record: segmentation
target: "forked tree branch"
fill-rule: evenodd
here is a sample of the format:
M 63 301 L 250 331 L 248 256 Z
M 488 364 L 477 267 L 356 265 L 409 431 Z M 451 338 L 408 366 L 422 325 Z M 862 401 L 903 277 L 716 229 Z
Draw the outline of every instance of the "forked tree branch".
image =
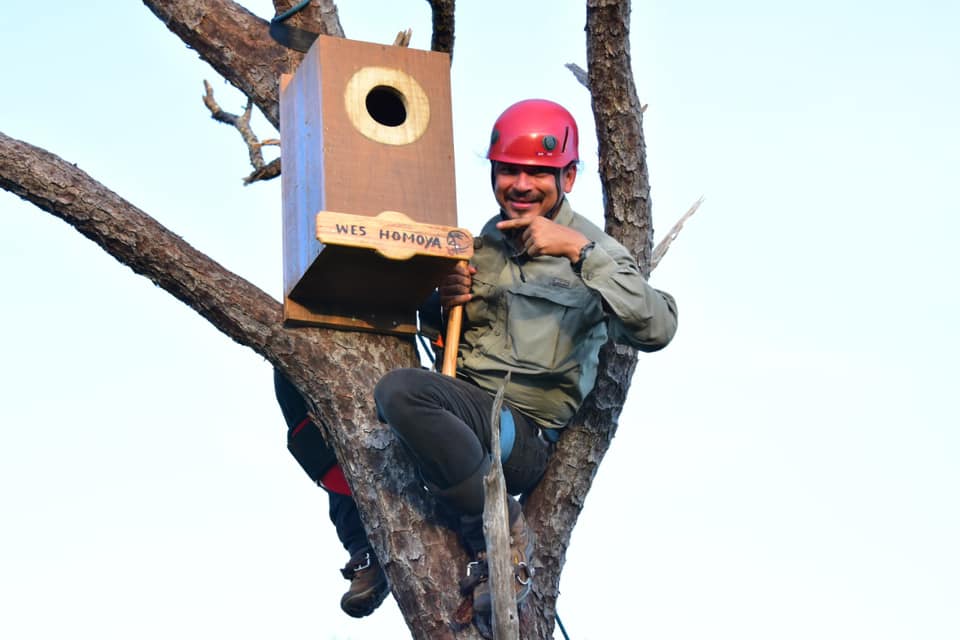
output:
M 195 250 L 165 228 L 72 165 L 44 151 L 0 134 L 0 185 L 65 220 L 110 253 L 191 306 L 227 335 L 258 352 L 285 374 L 308 399 L 345 469 L 375 550 L 384 558 L 395 596 L 412 632 L 423 638 L 476 638 L 475 630 L 453 628 L 448 621 L 457 604 L 455 571 L 465 557 L 454 536 L 442 525 L 434 502 L 424 495 L 408 460 L 387 430 L 377 424 L 369 390 L 357 386 L 359 380 L 374 381 L 387 370 L 416 362 L 411 343 L 394 337 L 316 329 L 308 331 L 284 328 L 279 302 Z M 531 602 L 522 615 L 522 633 L 525 638 L 549 638 L 553 624 L 559 580 L 571 534 L 597 468 L 612 439 L 636 360 L 633 350 L 608 346 L 603 351 L 597 386 L 562 439 L 541 484 L 530 497 L 524 510 L 539 539 L 536 558 L 538 574 Z M 628 39 L 629 1 L 589 0 L 587 13 L 588 71 L 600 149 L 600 169 L 607 207 L 607 230 L 637 255 L 644 273 L 650 273 L 651 231 L 641 111 L 630 69 Z M 175 33 L 252 101 L 275 127 L 279 125 L 278 80 L 281 73 L 292 71 L 302 56 L 271 41 L 266 22 L 230 0 L 143 0 L 146 5 Z M 318 20 L 296 26 L 342 36 L 333 2 L 311 2 L 312 16 L 296 16 L 296 20 Z M 452 48 L 452 2 L 434 1 L 434 49 Z M 436 15 L 450 13 L 449 44 L 438 43 Z M 289 8 L 294 2 L 277 2 L 274 6 Z
M 630 0 L 588 0 L 586 20 L 588 77 L 598 141 L 600 176 L 604 194 L 606 230 L 637 257 L 643 274 L 648 275 L 652 233 L 649 203 L 649 189 L 642 124 L 642 112 L 632 74 L 629 49 Z M 537 556 L 538 575 L 532 595 L 541 616 L 522 616 L 522 637 L 547 638 L 552 633 L 560 577 L 571 535 L 597 470 L 613 438 L 636 363 L 636 350 L 608 343 L 601 351 L 597 382 L 560 440 L 544 477 L 528 499 L 525 511 L 538 537 Z
M 370 393 L 358 390 L 358 382 L 375 380 L 388 370 L 415 364 L 415 354 L 411 342 L 391 336 L 316 329 L 308 331 L 283 326 L 281 305 L 269 295 L 207 257 L 143 212 L 72 164 L 48 152 L 0 133 L 0 186 L 69 223 L 112 256 L 178 298 L 240 344 L 250 347 L 288 377 L 308 399 L 348 478 L 376 549 L 391 561 L 389 567 L 395 577 L 394 594 L 410 626 L 425 638 L 475 638 L 469 629 L 461 633 L 447 629 L 446 613 L 457 609 L 456 576 L 443 574 L 439 592 L 433 564 L 422 561 L 425 554 L 441 566 L 460 566 L 462 554 L 452 531 L 440 526 L 436 504 L 425 496 L 407 459 L 387 430 L 377 423 Z M 389 504 L 389 514 L 381 509 Z
M 252 100 L 248 99 L 244 112 L 239 116 L 223 110 L 217 102 L 210 84 L 204 79 L 205 94 L 203 100 L 213 119 L 236 128 L 247 147 L 249 159 L 254 171 L 244 179 L 244 184 L 250 184 L 255 181 L 266 180 L 277 177 L 280 173 L 280 163 L 279 158 L 267 165 L 263 159 L 262 146 L 279 146 L 279 139 L 268 139 L 260 141 L 252 129 L 250 123 L 252 108 Z

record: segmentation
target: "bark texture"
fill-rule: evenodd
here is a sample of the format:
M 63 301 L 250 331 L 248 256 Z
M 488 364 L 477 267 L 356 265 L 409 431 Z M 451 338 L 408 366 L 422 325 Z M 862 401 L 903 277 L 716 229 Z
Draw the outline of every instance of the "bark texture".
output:
M 455 0 L 428 0 L 432 10 L 433 31 L 431 45 L 431 50 L 449 53 L 452 61 L 454 41 L 454 26 Z
M 250 347 L 289 377 L 310 402 L 316 420 L 336 450 L 355 495 L 372 542 L 391 580 L 393 592 L 414 638 L 478 638 L 473 626 L 459 627 L 451 620 L 460 602 L 455 583 L 467 557 L 431 498 L 424 493 L 406 455 L 388 430 L 377 422 L 370 391 L 381 375 L 392 368 L 417 364 L 411 340 L 373 334 L 283 327 L 280 302 L 212 260 L 78 168 L 48 152 L 0 133 L 0 185 L 70 224 L 121 262 L 167 290 L 240 344 Z M 537 575 L 533 593 L 521 616 L 521 638 L 552 638 L 557 591 L 570 537 L 597 469 L 612 439 L 637 358 L 633 350 L 609 346 L 603 350 L 597 386 L 564 436 L 541 484 L 526 502 L 525 511 L 539 541 L 534 559 Z M 588 0 L 587 5 L 588 78 L 600 143 L 600 162 L 608 231 L 636 254 L 644 272 L 648 273 L 652 238 L 641 112 L 632 78 L 627 37 L 630 6 L 626 0 Z M 165 25 L 250 99 L 278 127 L 278 76 L 294 69 L 302 55 L 279 46 L 268 36 L 268 23 L 230 0 L 143 0 Z M 291 19 L 294 26 L 332 35 L 343 35 L 333 1 L 317 1 Z M 431 0 L 435 19 L 434 48 L 444 50 L 453 44 L 453 0 Z M 277 14 L 297 4 L 294 0 L 276 0 Z
M 647 276 L 652 242 L 648 177 L 642 128 L 642 113 L 631 71 L 628 39 L 630 4 L 628 0 L 588 0 L 586 30 L 588 70 L 588 81 L 598 136 L 600 173 L 604 197 L 606 231 L 638 257 L 641 270 Z M 522 620 L 522 638 L 550 638 L 553 631 L 560 577 L 571 535 L 597 470 L 612 440 L 636 364 L 636 350 L 608 343 L 601 352 L 597 383 L 560 441 L 543 480 L 529 498 L 525 511 L 537 535 L 536 566 L 538 571 L 533 594 L 537 615 L 525 615 Z
M 279 129 L 279 74 L 291 72 L 302 58 L 302 54 L 279 45 L 269 36 L 269 23 L 253 14 L 240 5 L 229 0 L 144 0 L 144 4 L 173 32 L 228 81 L 250 98 L 272 124 Z M 335 6 L 331 0 L 323 0 L 312 4 L 289 20 L 291 25 L 334 36 L 343 36 Z M 295 3 L 290 0 L 275 3 L 279 12 L 292 7 Z

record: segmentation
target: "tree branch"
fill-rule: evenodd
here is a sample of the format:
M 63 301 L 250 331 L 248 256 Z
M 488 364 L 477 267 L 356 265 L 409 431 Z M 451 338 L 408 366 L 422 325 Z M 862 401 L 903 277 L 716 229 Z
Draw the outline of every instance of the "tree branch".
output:
M 455 0 L 428 0 L 432 10 L 433 33 L 431 43 L 431 50 L 448 53 L 452 60 L 454 44 Z
M 698 200 L 694 202 L 684 215 L 677 221 L 667 234 L 654 249 L 651 261 L 651 272 L 657 267 L 660 261 L 667 252 L 672 243 L 678 236 L 683 227 L 684 223 L 697 211 L 704 200 L 702 195 Z
M 46 151 L 0 133 L 0 186 L 67 222 L 122 263 L 149 279 L 197 311 L 230 337 L 264 355 L 282 319 L 280 304 L 262 291 L 201 253 L 146 214 L 71 164 Z
M 590 88 L 587 72 L 578 65 L 574 63 L 568 63 L 564 65 L 574 76 L 577 81 L 589 90 Z
M 313 0 L 288 19 L 292 26 L 303 28 L 324 34 L 339 37 L 344 37 L 344 32 L 340 23 L 337 7 L 332 0 Z M 277 16 L 298 4 L 299 0 L 273 0 Z
M 409 460 L 388 430 L 378 423 L 368 387 L 390 369 L 417 364 L 413 343 L 395 337 L 316 329 L 291 331 L 314 348 L 306 350 L 288 348 L 274 350 L 269 360 L 292 381 L 310 403 L 347 476 L 371 541 L 390 579 L 393 593 L 411 631 L 419 638 L 477 638 L 474 627 L 459 628 L 449 622 L 459 603 L 456 572 L 448 568 L 464 566 L 465 554 L 434 502 L 426 497 Z M 274 126 L 279 125 L 279 74 L 294 70 L 303 55 L 274 43 L 268 33 L 268 24 L 229 0 L 143 0 L 166 25 L 233 84 L 246 94 Z M 319 2 L 321 23 L 313 24 L 303 10 L 290 18 L 296 27 L 342 37 L 333 2 Z M 293 7 L 293 2 L 275 2 L 277 10 Z
M 629 24 L 630 4 L 628 0 L 587 0 L 587 41 L 588 78 L 598 138 L 599 164 L 605 204 L 606 231 L 623 244 L 638 258 L 642 273 L 648 274 L 652 238 L 649 203 L 649 190 L 642 125 L 642 109 L 636 94 L 629 56 Z M 550 637 L 553 628 L 559 581 L 571 535 L 598 467 L 612 441 L 636 364 L 636 350 L 609 342 L 601 351 L 597 383 L 559 442 L 543 479 L 528 499 L 525 512 L 537 535 L 537 576 L 532 595 L 542 616 L 522 616 L 523 637 Z
M 231 0 L 144 0 L 144 4 L 173 32 L 234 86 L 251 99 L 273 126 L 279 129 L 279 92 L 278 81 L 281 74 L 292 71 L 302 58 L 302 54 L 284 47 L 273 41 L 269 34 L 268 23 Z M 343 36 L 333 1 L 323 0 L 312 4 L 306 16 L 296 15 L 291 20 L 301 21 L 317 15 L 323 20 L 315 24 L 327 35 Z
M 249 98 L 243 113 L 239 116 L 224 111 L 217 102 L 210 84 L 204 79 L 205 94 L 203 101 L 209 110 L 213 119 L 236 128 L 248 149 L 248 156 L 254 171 L 244 180 L 244 184 L 249 184 L 257 180 L 267 180 L 278 176 L 280 164 L 278 158 L 267 167 L 263 158 L 262 147 L 268 145 L 279 146 L 279 139 L 268 139 L 261 142 L 250 126 L 250 121 L 252 102 Z
M 67 222 L 126 266 L 149 279 L 192 308 L 235 341 L 253 349 L 283 373 L 308 398 L 349 480 L 372 542 L 392 578 L 394 595 L 409 624 L 426 638 L 475 638 L 474 631 L 449 629 L 446 620 L 459 604 L 455 572 L 436 575 L 433 567 L 463 567 L 464 554 L 453 532 L 443 525 L 435 501 L 428 498 L 418 482 L 409 459 L 389 430 L 377 421 L 372 395 L 362 384 L 379 379 L 386 371 L 416 364 L 412 341 L 379 334 L 283 328 L 281 305 L 258 288 L 211 260 L 147 215 L 73 165 L 44 150 L 0 133 L 0 186 Z
M 574 78 L 590 91 L 590 83 L 587 72 L 575 63 L 568 63 L 563 65 L 573 74 Z M 641 106 L 641 113 L 645 113 L 648 105 L 645 104 Z
M 281 173 L 281 158 L 277 157 L 269 163 L 251 173 L 243 181 L 245 186 L 257 181 L 266 181 L 278 177 Z
M 384 561 L 398 604 L 417 638 L 475 638 L 473 629 L 456 629 L 447 623 L 458 602 L 454 567 L 462 566 L 464 554 L 436 507 L 419 486 L 411 464 L 388 430 L 377 423 L 370 392 L 357 381 L 373 381 L 391 369 L 416 363 L 411 342 L 373 334 L 283 328 L 279 302 L 223 268 L 78 169 L 44 151 L 0 134 L 0 185 L 67 221 L 125 264 L 148 277 L 200 313 L 223 332 L 262 355 L 290 379 L 307 398 L 346 472 L 374 547 Z M 635 351 L 608 346 L 603 350 L 597 386 L 562 439 L 543 481 L 527 501 L 526 512 L 540 542 L 537 552 L 538 581 L 522 619 L 525 638 L 549 637 L 554 618 L 556 594 L 570 536 L 598 466 L 612 439 L 635 363 Z M 607 209 L 607 230 L 638 255 L 643 273 L 649 273 L 652 238 L 641 113 L 630 69 L 628 46 L 629 1 L 590 0 L 587 13 L 589 79 L 600 147 L 600 166 Z M 279 124 L 278 77 L 294 68 L 302 56 L 273 42 L 264 21 L 229 0 L 143 0 L 146 5 L 175 33 L 252 101 L 275 127 Z M 342 35 L 332 2 L 319 2 L 290 20 L 319 22 L 296 25 L 335 35 Z M 452 48 L 452 1 L 431 0 L 435 18 L 434 49 Z M 438 44 L 437 12 L 450 11 L 449 45 Z M 292 1 L 277 2 L 274 6 L 290 8 Z

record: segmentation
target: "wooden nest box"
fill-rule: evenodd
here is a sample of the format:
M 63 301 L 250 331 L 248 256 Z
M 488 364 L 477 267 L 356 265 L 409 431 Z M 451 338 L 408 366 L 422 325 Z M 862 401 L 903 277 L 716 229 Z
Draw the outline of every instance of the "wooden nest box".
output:
M 448 54 L 319 36 L 295 73 L 281 78 L 280 105 L 281 110 L 284 282 L 284 319 L 289 323 L 313 324 L 391 333 L 415 333 L 417 309 L 456 262 L 471 257 L 473 238 L 457 226 Z

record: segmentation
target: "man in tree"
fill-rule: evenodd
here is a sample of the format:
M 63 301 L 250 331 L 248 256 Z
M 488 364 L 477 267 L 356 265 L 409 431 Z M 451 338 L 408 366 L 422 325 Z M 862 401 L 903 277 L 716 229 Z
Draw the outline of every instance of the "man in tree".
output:
M 474 612 L 488 615 L 491 605 L 486 579 L 486 546 L 482 530 L 483 478 L 491 465 L 490 418 L 494 396 L 510 372 L 501 413 L 501 457 L 507 492 L 514 496 L 530 492 L 543 475 L 554 444 L 595 383 L 600 349 L 609 338 L 650 353 L 668 345 L 676 330 L 677 316 L 674 298 L 649 286 L 628 250 L 572 209 L 565 196 L 573 189 L 579 162 L 577 125 L 568 110 L 547 100 L 526 100 L 510 106 L 494 124 L 488 153 L 493 191 L 501 211 L 483 227 L 471 265 L 461 266 L 438 287 L 440 306 L 445 310 L 464 304 L 464 322 L 455 378 L 424 369 L 397 369 L 386 374 L 373 390 L 380 418 L 390 426 L 410 454 L 428 491 L 454 514 L 459 532 L 472 558 L 460 591 L 472 596 Z M 529 593 L 532 571 L 528 564 L 534 542 L 517 499 L 510 497 L 507 504 L 518 603 Z M 368 544 L 352 552 L 355 569 L 351 592 L 363 593 L 370 612 L 382 601 L 387 582 Z
M 484 226 L 470 267 L 461 267 L 438 287 L 443 309 L 464 304 L 464 324 L 455 379 L 422 369 L 399 369 L 385 375 L 374 390 L 378 410 L 409 450 L 428 490 L 459 516 L 460 534 L 475 560 L 461 589 L 472 592 L 475 612 L 490 612 L 489 590 L 485 583 L 485 544 L 482 527 L 483 478 L 490 466 L 490 419 L 493 397 L 510 372 L 501 415 L 501 457 L 508 494 L 520 495 L 531 491 L 543 474 L 554 443 L 595 383 L 600 348 L 610 338 L 650 352 L 668 345 L 676 330 L 676 308 L 672 297 L 647 285 L 634 259 L 624 247 L 570 208 L 565 196 L 574 186 L 579 158 L 577 126 L 569 111 L 547 100 L 526 100 L 510 106 L 494 123 L 489 148 L 492 188 L 501 211 Z M 527 565 L 534 544 L 518 501 L 507 498 L 518 601 L 529 592 L 531 574 Z

